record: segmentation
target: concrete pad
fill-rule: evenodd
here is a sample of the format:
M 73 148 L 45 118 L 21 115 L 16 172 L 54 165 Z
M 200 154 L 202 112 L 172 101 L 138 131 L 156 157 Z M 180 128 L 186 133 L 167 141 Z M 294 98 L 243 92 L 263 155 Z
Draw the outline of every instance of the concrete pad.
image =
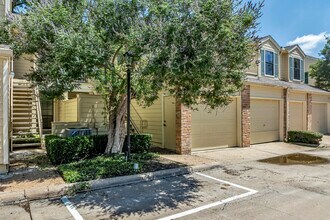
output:
M 26 199 L 25 196 L 24 191 L 20 191 L 16 192 L 1 192 L 0 195 L 0 204 L 7 204 L 5 203 L 16 201 L 14 202 L 22 201 Z
M 4 206 L 0 206 L 0 219 L 9 220 L 13 219 L 18 220 L 24 220 L 31 219 L 29 210 L 28 203 L 20 203 L 22 204 L 8 205 Z
M 155 219 L 171 215 L 205 205 L 240 194 L 245 193 L 246 191 L 202 177 L 195 174 L 185 176 L 169 178 L 146 183 L 142 183 L 123 187 L 97 191 L 89 194 L 79 195 L 69 200 L 75 204 L 78 211 L 84 219 L 106 219 L 110 218 L 131 219 Z
M 210 151 L 194 152 L 195 155 L 201 157 L 216 161 L 222 164 L 226 165 L 239 163 L 243 163 L 277 156 L 282 155 L 300 152 L 306 151 L 315 150 L 315 148 L 302 146 L 280 142 L 273 142 L 271 143 L 259 144 L 255 145 L 251 145 L 251 147 L 245 148 L 233 147 L 235 148 L 226 148 L 214 150 Z
M 252 148 L 224 148 L 226 149 L 221 149 L 214 151 L 195 152 L 194 154 L 198 155 L 200 157 L 204 157 L 208 159 L 214 160 L 224 165 L 229 164 L 241 163 L 255 160 L 262 159 L 274 156 L 274 154 L 272 153 L 256 150 Z
M 288 154 L 305 151 L 312 150 L 316 149 L 314 148 L 316 147 L 309 147 L 292 144 L 283 142 L 270 142 L 272 143 L 267 143 L 261 144 L 251 145 L 251 148 L 257 150 L 275 154 L 280 155 Z
M 44 219 L 51 220 L 56 220 L 73 219 L 73 217 L 62 202 L 58 199 L 59 200 L 44 200 L 34 201 L 30 202 L 30 206 L 31 214 L 33 220 L 46 220 Z

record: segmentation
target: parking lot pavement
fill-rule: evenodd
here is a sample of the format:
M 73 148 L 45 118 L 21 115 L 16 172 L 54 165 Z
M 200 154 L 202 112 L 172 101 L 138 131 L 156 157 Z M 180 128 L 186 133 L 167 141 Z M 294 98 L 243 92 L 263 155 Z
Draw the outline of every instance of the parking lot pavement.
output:
M 228 164 L 221 168 L 183 176 L 174 177 L 152 181 L 79 194 L 69 198 L 77 212 L 84 219 L 177 219 L 299 219 L 330 219 L 330 165 L 329 161 L 321 164 L 287 165 L 273 164 L 253 160 L 242 163 Z M 29 219 L 30 214 L 33 219 L 75 219 L 60 199 L 55 200 L 43 200 L 30 202 L 28 206 L 16 205 L 0 207 L 0 216 L 6 219 Z M 305 154 L 316 156 L 321 156 L 330 160 L 330 149 L 322 150 L 306 151 Z

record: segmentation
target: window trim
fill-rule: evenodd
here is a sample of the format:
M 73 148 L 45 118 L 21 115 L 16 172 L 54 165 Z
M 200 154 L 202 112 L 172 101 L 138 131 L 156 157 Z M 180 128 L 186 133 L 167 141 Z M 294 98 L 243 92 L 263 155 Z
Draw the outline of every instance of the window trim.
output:
M 301 59 L 300 58 L 292 57 L 293 59 L 293 81 L 301 81 Z M 299 62 L 299 79 L 295 78 L 295 71 L 296 69 L 294 63 L 295 65 L 295 60 L 298 60 Z
M 264 50 L 264 75 L 270 77 L 275 77 L 275 52 L 273 51 L 268 50 Z M 273 68 L 272 74 L 268 74 L 267 71 L 267 63 L 269 62 L 266 62 L 266 53 L 269 52 L 273 54 L 273 55 L 272 59 L 273 57 L 272 70 Z

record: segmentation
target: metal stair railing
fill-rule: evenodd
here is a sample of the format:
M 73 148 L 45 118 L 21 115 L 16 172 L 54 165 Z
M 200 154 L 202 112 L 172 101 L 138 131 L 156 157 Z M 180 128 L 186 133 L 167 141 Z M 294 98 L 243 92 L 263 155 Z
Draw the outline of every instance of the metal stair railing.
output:
M 37 116 L 38 126 L 40 138 L 40 143 L 42 148 L 44 147 L 43 142 L 43 130 L 42 113 L 41 109 L 40 96 L 38 86 L 36 86 L 34 87 L 34 91 L 36 106 Z
M 135 122 L 134 117 L 131 117 L 132 125 L 132 126 L 138 134 L 144 133 L 143 132 L 143 125 L 142 127 L 143 120 L 141 116 L 136 109 L 132 103 L 131 105 L 131 109 L 132 109 L 134 114 L 137 116 L 139 123 L 139 125 L 137 125 L 136 120 Z

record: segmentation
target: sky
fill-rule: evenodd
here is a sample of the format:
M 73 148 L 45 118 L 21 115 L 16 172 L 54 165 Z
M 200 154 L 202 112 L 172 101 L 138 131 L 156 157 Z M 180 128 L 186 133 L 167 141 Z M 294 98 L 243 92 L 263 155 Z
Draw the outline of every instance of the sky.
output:
M 315 57 L 319 57 L 319 53 L 326 43 L 325 36 L 326 35 L 330 34 L 330 0 L 265 0 L 263 9 L 262 10 L 263 16 L 259 19 L 260 27 L 259 36 L 271 35 L 281 46 L 286 46 L 294 44 L 299 44 L 306 54 Z M 257 3 L 257 0 L 252 1 Z

